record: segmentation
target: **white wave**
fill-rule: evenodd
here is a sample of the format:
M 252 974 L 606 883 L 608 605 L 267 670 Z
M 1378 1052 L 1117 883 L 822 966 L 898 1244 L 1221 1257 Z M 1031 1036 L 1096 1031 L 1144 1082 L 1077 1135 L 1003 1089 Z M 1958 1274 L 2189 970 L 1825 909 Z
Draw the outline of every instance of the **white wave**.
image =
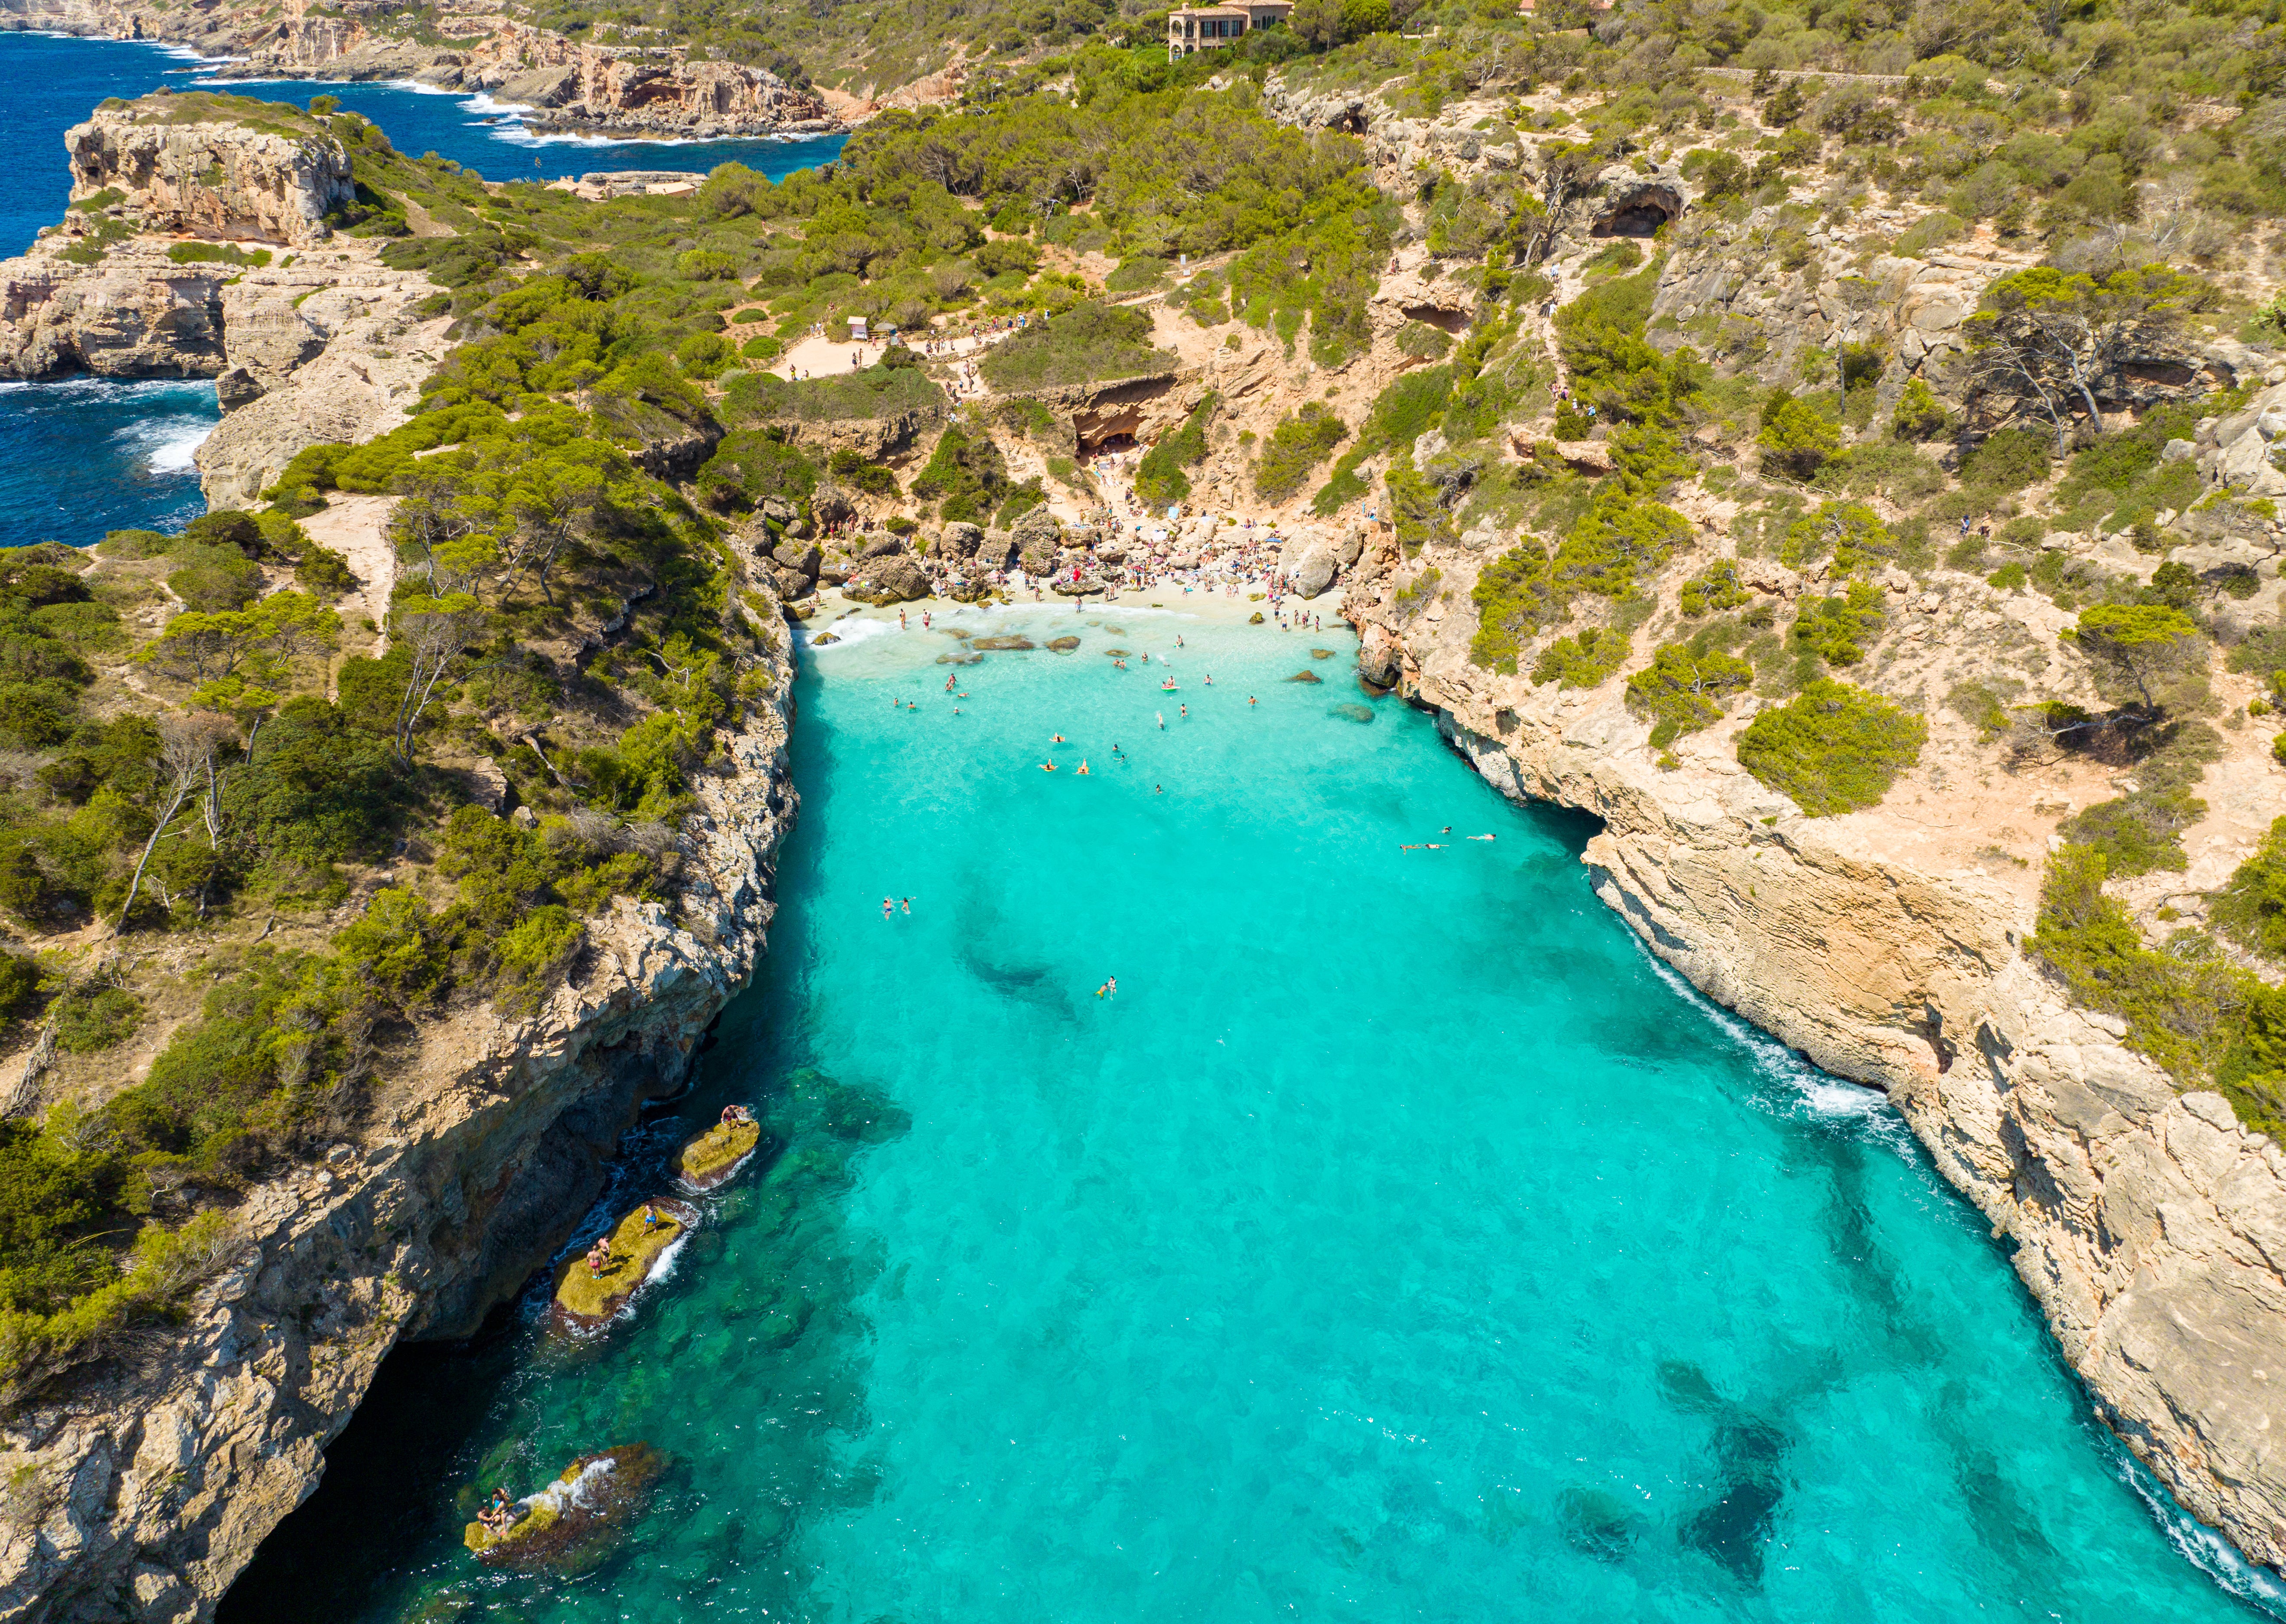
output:
M 517 1502 L 525 1511 L 544 1507 L 559 1514 L 572 1508 L 592 1509 L 595 1502 L 591 1497 L 604 1479 L 616 1470 L 616 1461 L 604 1455 L 590 1462 L 568 1481 L 559 1478 L 550 1482 L 546 1487 Z
M 613 1317 L 614 1321 L 631 1321 L 635 1316 L 639 1304 L 658 1286 L 671 1278 L 676 1268 L 680 1254 L 692 1233 L 693 1226 L 686 1224 L 682 1234 L 658 1254 L 650 1270 Z
M 47 381 L 14 380 L 0 382 L 0 395 L 30 391 L 44 398 L 71 399 L 99 395 L 125 399 L 160 398 L 174 396 L 212 398 L 213 383 L 204 379 L 113 379 L 82 374 Z
M 2172 1547 L 2226 1591 L 2274 1618 L 2286 1619 L 2286 1587 L 2275 1573 L 2248 1562 L 2219 1533 L 2193 1518 L 2172 1501 L 2118 1440 L 2112 1439 L 2117 1472 L 2149 1510 Z
M 1816 1119 L 1840 1122 L 1862 1122 L 1888 1139 L 1904 1132 L 1903 1124 L 1880 1090 L 1855 1084 L 1826 1073 L 1778 1039 L 1706 997 L 1683 975 L 1636 939 L 1635 943 L 1656 974 L 1749 1055 L 1757 1074 L 1789 1094 Z
M 830 632 L 836 641 L 825 646 L 828 650 L 896 635 L 907 628 L 902 628 L 887 620 L 853 619 L 833 623 L 813 633 L 805 628 L 801 635 L 805 643 L 814 646 L 817 637 Z
M 195 451 L 211 433 L 214 423 L 188 416 L 169 416 L 146 420 L 114 431 L 112 439 L 139 457 L 147 469 L 155 475 L 181 474 L 193 469 Z

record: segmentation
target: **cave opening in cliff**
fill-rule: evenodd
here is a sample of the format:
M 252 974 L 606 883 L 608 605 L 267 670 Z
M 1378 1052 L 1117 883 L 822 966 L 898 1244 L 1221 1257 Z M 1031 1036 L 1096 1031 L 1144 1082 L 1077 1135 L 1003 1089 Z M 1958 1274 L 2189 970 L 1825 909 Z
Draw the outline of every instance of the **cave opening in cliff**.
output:
M 1682 211 L 1682 199 L 1666 186 L 1646 186 L 1633 189 L 1614 200 L 1611 207 L 1598 215 L 1590 226 L 1590 235 L 1596 238 L 1627 237 L 1638 238 L 1651 237 Z

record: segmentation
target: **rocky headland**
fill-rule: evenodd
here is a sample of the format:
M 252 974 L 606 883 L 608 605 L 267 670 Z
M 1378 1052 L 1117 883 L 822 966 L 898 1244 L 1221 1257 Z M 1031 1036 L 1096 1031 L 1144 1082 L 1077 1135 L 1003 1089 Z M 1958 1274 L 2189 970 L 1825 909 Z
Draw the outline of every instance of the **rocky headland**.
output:
M 491 12 L 449 11 L 439 19 L 444 43 L 411 27 L 411 13 L 391 4 L 359 4 L 318 11 L 297 4 L 286 9 L 234 3 L 160 10 L 109 0 L 6 0 L 0 4 L 0 28 L 34 29 L 125 40 L 157 39 L 216 58 L 215 76 L 247 80 L 412 81 L 442 89 L 482 92 L 536 112 L 536 127 L 627 136 L 713 138 L 827 133 L 842 127 L 824 99 L 761 67 L 693 58 L 682 46 L 665 43 L 603 44 L 579 42 Z
M 186 98 L 183 122 L 146 104 L 100 110 L 68 134 L 74 200 L 62 225 L 46 231 L 26 256 L 0 264 L 0 376 L 42 381 L 83 372 L 110 378 L 214 378 L 226 419 L 197 453 L 204 493 L 214 506 L 249 507 L 298 449 L 316 440 L 364 441 L 402 422 L 443 351 L 449 318 L 422 309 L 438 291 L 423 273 L 383 265 L 379 241 L 336 233 L 326 217 L 354 197 L 350 162 L 339 138 L 309 130 L 258 128 Z

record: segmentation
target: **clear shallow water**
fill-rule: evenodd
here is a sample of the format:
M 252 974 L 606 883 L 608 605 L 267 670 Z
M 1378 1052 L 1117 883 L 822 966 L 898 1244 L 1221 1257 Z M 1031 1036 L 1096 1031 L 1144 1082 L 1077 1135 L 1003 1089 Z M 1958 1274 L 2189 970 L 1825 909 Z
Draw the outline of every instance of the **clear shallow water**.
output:
M 209 382 L 110 382 L 82 377 L 51 385 L 0 384 L 0 548 L 51 540 L 85 545 L 114 527 L 177 525 L 204 510 L 190 453 L 220 416 Z M 397 146 L 410 153 L 435 151 L 495 178 L 551 178 L 600 168 L 706 169 L 734 160 L 777 177 L 835 156 L 843 138 L 704 143 L 603 142 L 584 138 L 533 138 L 485 101 L 385 85 L 281 82 L 216 87 L 305 104 L 311 95 L 330 92 L 381 123 Z M 61 214 L 70 190 L 63 134 L 105 99 L 200 83 L 207 68 L 187 52 L 159 45 L 0 32 L 0 127 L 8 133 L 13 162 L 0 168 L 0 256 L 20 254 Z
M 471 1346 L 400 1353 L 333 1455 L 326 1484 L 268 1546 L 224 1609 L 226 1620 L 726 1617 L 997 1624 L 1138 1620 L 2248 1620 L 2266 1612 L 2231 1592 L 2273 1594 L 2135 1478 L 2061 1368 L 2003 1258 L 1875 1097 L 1825 1077 L 1678 988 L 1592 897 L 1576 859 L 1584 825 L 1501 802 L 1403 706 L 1354 692 L 1348 637 L 1324 637 L 1323 686 L 1286 683 L 1315 640 L 1113 611 L 991 617 L 1084 644 L 946 667 L 940 633 L 857 635 L 810 658 L 793 753 L 804 813 L 784 858 L 774 948 L 757 987 L 728 1014 L 694 1094 L 646 1131 L 614 1203 L 647 1193 L 667 1147 L 734 1099 L 752 1100 L 782 1148 L 718 1199 L 675 1273 L 600 1343 L 567 1355 L 520 1321 Z M 482 1575 L 458 1549 L 459 1494 L 534 1486 L 580 1451 L 642 1438 L 674 1458 L 654 1510 L 611 1562 L 576 1581 Z M 1173 651 L 1183 691 L 1110 666 L 1107 647 Z

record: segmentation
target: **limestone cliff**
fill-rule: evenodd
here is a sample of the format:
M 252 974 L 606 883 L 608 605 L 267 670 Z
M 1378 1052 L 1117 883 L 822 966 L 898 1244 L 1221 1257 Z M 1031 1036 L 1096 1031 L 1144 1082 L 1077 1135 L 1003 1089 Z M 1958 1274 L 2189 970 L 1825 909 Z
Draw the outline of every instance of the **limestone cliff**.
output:
M 363 440 L 401 423 L 441 353 L 449 318 L 422 313 L 436 289 L 424 275 L 383 265 L 378 242 L 333 235 L 323 215 L 351 193 L 349 162 L 337 140 L 316 132 L 251 128 L 241 120 L 168 121 L 165 98 L 100 112 L 68 133 L 75 200 L 63 225 L 44 233 L 26 256 L 0 264 L 0 376 L 42 380 L 83 370 L 103 377 L 214 377 L 227 417 L 197 453 L 204 493 L 213 506 L 250 506 L 300 447 L 314 439 Z
M 353 81 L 414 79 L 443 88 L 486 92 L 537 111 L 543 125 L 627 134 L 702 138 L 827 132 L 841 127 L 821 98 L 761 67 L 693 59 L 675 44 L 579 43 L 501 15 L 447 12 L 439 20 L 446 43 L 420 27 L 409 8 L 367 0 L 318 11 L 298 2 L 282 8 L 240 0 L 159 10 L 109 0 L 0 0 L 0 28 L 38 29 L 123 39 L 164 39 L 217 59 L 216 75 L 253 81 L 302 78 Z
M 0 1534 L 0 1615 L 43 1620 L 204 1618 L 269 1531 L 316 1486 L 325 1447 L 348 1421 L 382 1360 L 402 1336 L 464 1335 L 550 1255 L 603 1187 L 604 1163 L 642 1104 L 682 1087 L 701 1036 L 753 973 L 771 917 L 776 851 L 795 812 L 785 759 L 792 667 L 784 636 L 766 659 L 771 697 L 725 737 L 726 759 L 695 786 L 699 808 L 685 823 L 686 889 L 680 913 L 624 900 L 591 925 L 584 961 L 536 1017 L 510 1019 L 486 1005 L 428 1027 L 374 1100 L 365 1138 L 335 1146 L 326 1165 L 257 1189 L 237 1211 L 236 1263 L 194 1299 L 187 1331 L 99 1384 L 55 1394 L 0 1426 L 8 1516 Z

